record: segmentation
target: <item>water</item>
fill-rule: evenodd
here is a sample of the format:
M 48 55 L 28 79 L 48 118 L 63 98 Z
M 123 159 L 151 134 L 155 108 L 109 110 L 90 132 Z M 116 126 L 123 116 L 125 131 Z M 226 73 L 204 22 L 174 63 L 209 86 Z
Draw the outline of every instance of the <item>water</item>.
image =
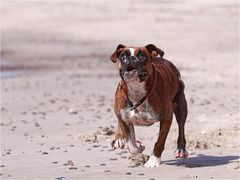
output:
M 14 68 L 14 64 L 11 63 L 5 60 L 0 59 L 1 63 L 0 78 L 16 77 L 17 76 L 21 75 L 26 74 L 26 70 L 22 69 L 20 69 Z
M 15 77 L 20 75 L 25 74 L 25 71 L 21 70 L 16 70 L 12 71 L 1 71 L 0 74 L 0 78 L 2 78 Z

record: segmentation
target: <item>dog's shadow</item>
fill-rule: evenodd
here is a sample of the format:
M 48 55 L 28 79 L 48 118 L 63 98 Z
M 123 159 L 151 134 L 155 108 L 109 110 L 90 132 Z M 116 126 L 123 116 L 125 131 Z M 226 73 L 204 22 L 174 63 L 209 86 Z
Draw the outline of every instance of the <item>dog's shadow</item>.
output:
M 213 156 L 200 154 L 195 157 L 190 157 L 186 159 L 180 159 L 165 161 L 162 162 L 167 165 L 171 165 L 182 166 L 190 168 L 204 167 L 215 166 L 223 165 L 227 164 L 232 163 L 233 160 L 236 160 L 240 158 L 240 156 Z

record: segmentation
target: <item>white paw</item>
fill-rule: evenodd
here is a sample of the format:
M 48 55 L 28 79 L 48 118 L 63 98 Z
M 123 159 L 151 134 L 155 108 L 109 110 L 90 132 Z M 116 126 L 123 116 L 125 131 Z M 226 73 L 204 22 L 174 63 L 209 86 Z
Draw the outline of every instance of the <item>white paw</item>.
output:
M 112 148 L 115 149 L 121 148 L 121 149 L 125 147 L 125 145 L 126 141 L 123 139 L 119 138 L 115 140 L 112 142 Z
M 144 164 L 144 167 L 147 168 L 159 167 L 161 162 L 160 158 L 157 157 L 153 155 L 151 155 L 147 162 Z

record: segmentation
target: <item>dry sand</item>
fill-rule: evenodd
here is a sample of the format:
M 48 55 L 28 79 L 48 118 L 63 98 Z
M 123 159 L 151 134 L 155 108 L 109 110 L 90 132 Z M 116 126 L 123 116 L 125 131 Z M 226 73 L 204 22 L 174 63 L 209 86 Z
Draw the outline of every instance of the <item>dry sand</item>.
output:
M 56 179 L 108 179 L 238 179 L 240 175 L 239 150 L 240 150 L 239 103 L 239 4 L 237 0 L 189 1 L 109 1 L 59 1 L 2 1 L 1 16 L 1 49 L 2 77 L 8 69 L 12 73 L 1 79 L 1 179 Z M 189 114 L 186 126 L 187 147 L 190 152 L 189 158 L 184 160 L 176 160 L 173 155 L 176 147 L 177 128 L 175 120 L 168 137 L 165 150 L 162 156 L 162 165 L 158 168 L 146 169 L 141 166 L 135 167 L 128 160 L 129 154 L 126 149 L 112 151 L 110 145 L 117 123 L 113 110 L 113 102 L 115 89 L 119 79 L 117 69 L 108 58 L 119 42 L 128 45 L 143 46 L 149 43 L 153 43 L 165 50 L 165 57 L 171 60 L 179 67 L 186 85 L 186 92 L 189 108 Z M 136 131 L 138 139 L 147 147 L 143 154 L 150 154 L 157 136 L 158 123 L 148 128 L 144 127 L 137 127 Z

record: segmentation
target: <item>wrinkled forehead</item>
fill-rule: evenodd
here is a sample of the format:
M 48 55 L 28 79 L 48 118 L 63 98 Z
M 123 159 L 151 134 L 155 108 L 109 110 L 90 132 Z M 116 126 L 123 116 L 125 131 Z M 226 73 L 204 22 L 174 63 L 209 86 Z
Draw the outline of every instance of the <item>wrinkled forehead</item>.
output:
M 141 53 L 147 54 L 147 50 L 145 48 L 141 47 L 125 47 L 122 52 L 123 53 L 125 53 L 129 56 L 135 56 Z

